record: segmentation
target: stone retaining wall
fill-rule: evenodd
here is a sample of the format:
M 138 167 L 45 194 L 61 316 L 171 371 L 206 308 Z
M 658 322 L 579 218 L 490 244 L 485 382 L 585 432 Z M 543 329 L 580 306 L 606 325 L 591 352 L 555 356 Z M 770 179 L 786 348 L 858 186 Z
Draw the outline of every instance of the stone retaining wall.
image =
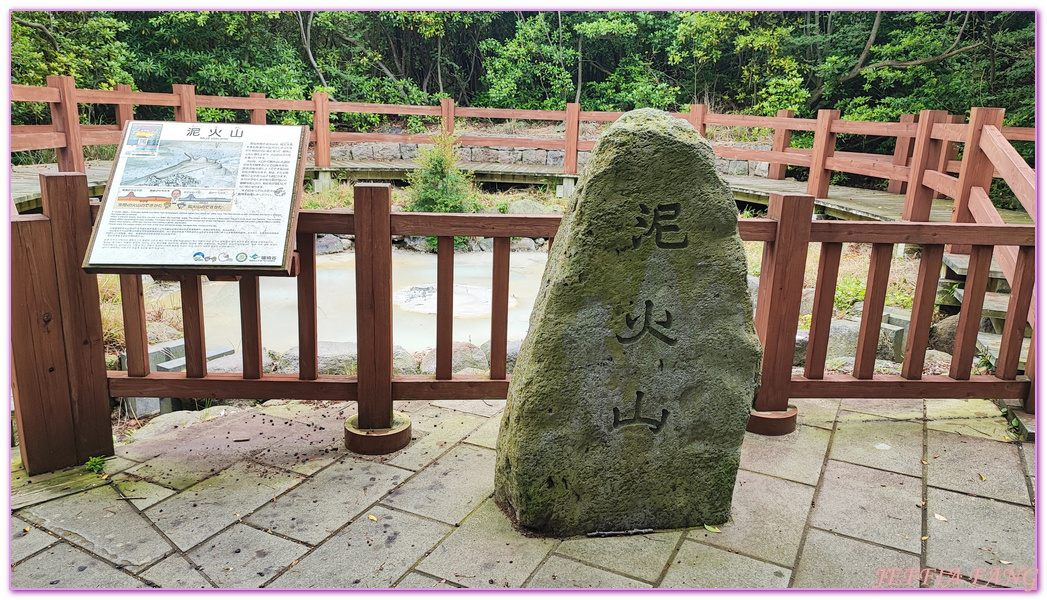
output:
M 562 166 L 564 162 L 564 151 L 526 148 L 475 146 L 459 146 L 456 151 L 461 162 L 557 166 Z M 331 160 L 355 160 L 359 161 L 384 160 L 415 160 L 418 156 L 419 144 L 387 142 L 369 142 L 365 143 L 333 145 L 331 151 Z M 720 158 L 715 158 L 715 164 L 718 172 L 729 175 L 742 175 L 766 177 L 768 173 L 769 163 L 762 161 L 754 161 Z M 771 150 L 771 145 L 751 143 L 733 143 L 721 144 L 717 143 L 713 146 L 722 145 L 737 148 Z M 578 166 L 580 171 L 589 159 L 590 151 L 578 151 Z

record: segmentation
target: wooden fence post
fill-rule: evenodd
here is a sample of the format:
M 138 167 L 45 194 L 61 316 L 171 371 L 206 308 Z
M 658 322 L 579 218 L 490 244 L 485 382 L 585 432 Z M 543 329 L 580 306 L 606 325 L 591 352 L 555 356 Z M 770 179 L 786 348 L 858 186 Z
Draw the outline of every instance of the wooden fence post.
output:
M 391 187 L 387 184 L 356 184 L 354 188 L 358 347 L 358 384 L 359 424 L 361 428 L 378 429 L 390 427 L 392 415 L 392 277 L 391 260 L 392 252 L 390 223 L 391 203 Z
M 78 464 L 65 346 L 63 337 L 64 319 L 60 303 L 50 220 L 41 215 L 16 215 L 11 222 L 11 310 L 12 381 L 20 453 L 23 466 L 30 475 L 64 468 Z
M 768 216 L 777 221 L 775 242 L 765 242 L 757 312 L 757 328 L 764 346 L 760 386 L 747 427 L 748 431 L 764 435 L 782 435 L 795 431 L 797 410 L 788 404 L 797 327 L 814 204 L 814 198 L 809 195 L 786 195 L 771 193 L 769 203 Z
M 706 136 L 706 131 L 705 118 L 708 112 L 708 106 L 705 104 L 691 104 L 688 119 L 703 137 Z
M 175 107 L 175 120 L 181 122 L 197 122 L 197 116 L 195 96 L 195 86 L 187 84 L 172 84 L 172 92 L 179 98 L 180 104 Z
M 85 174 L 76 173 L 40 174 L 43 212 L 51 221 L 58 290 L 64 319 L 62 325 L 66 354 L 77 461 L 84 462 L 93 456 L 108 456 L 114 453 L 110 416 L 110 401 L 104 352 L 97 276 L 85 273 L 81 266 L 87 251 L 93 223 Z
M 442 132 L 447 135 L 453 135 L 455 128 L 455 104 L 453 98 L 443 98 L 441 101 L 441 124 Z
M 76 90 L 74 78 L 69 76 L 47 76 L 46 80 L 48 87 L 57 88 L 61 99 L 56 103 L 50 103 L 50 112 L 54 130 L 65 134 L 65 146 L 61 148 L 56 148 L 56 153 L 59 171 L 85 173 L 86 169 L 83 154 L 83 147 L 79 119 L 78 105 L 76 101 Z
M 840 111 L 833 109 L 823 109 L 818 111 L 807 190 L 807 194 L 819 198 L 827 198 L 832 172 L 826 168 L 826 159 L 834 155 L 836 134 L 831 131 L 832 123 L 840 118 Z
M 568 103 L 566 108 L 565 131 L 564 174 L 577 174 L 578 143 L 579 137 L 579 126 L 580 104 L 576 103 Z
M 909 136 L 898 136 L 896 139 L 896 145 L 892 160 L 892 165 L 904 167 L 909 164 L 912 155 L 914 138 Z M 890 180 L 887 189 L 888 193 L 900 194 L 905 193 L 906 187 L 906 182 L 897 180 Z M 911 124 L 916 122 L 916 117 L 912 114 L 902 114 L 899 119 L 899 123 L 906 124 Z
M 265 125 L 267 121 L 266 108 L 256 108 L 250 110 L 250 120 L 251 124 Z M 265 99 L 265 93 L 252 92 L 248 94 L 250 98 Z
M 973 187 L 980 187 L 987 191 L 990 189 L 994 171 L 994 166 L 989 158 L 979 146 L 983 127 L 990 124 L 1002 130 L 1005 109 L 997 108 L 972 107 L 964 142 L 963 155 L 957 185 L 957 193 L 953 206 L 952 223 L 968 223 L 975 222 L 969 207 L 971 191 Z M 946 248 L 948 252 L 968 254 L 972 251 L 970 245 L 951 245 Z
M 924 172 L 938 164 L 938 159 L 941 153 L 942 141 L 931 138 L 934 124 L 946 122 L 948 112 L 940 110 L 925 110 L 920 113 L 910 165 L 909 181 L 906 187 L 906 196 L 903 208 L 903 220 L 928 222 L 934 191 L 923 185 Z
M 314 103 L 313 128 L 316 138 L 314 150 L 314 161 L 316 167 L 330 167 L 330 159 L 331 153 L 330 138 L 329 98 L 326 92 L 315 92 L 312 97 Z
M 943 174 L 947 173 L 948 161 L 959 160 L 959 144 L 956 142 L 942 142 L 942 145 L 937 166 L 937 170 Z M 961 114 L 959 115 L 948 115 L 945 122 L 951 124 L 959 124 L 961 125 L 965 123 L 965 116 Z M 944 198 L 948 197 L 943 193 L 939 192 L 935 194 L 935 198 Z
M 129 103 L 116 104 L 115 111 L 115 118 L 117 126 L 122 130 L 127 122 L 134 119 L 134 105 Z M 132 90 L 131 86 L 127 84 L 118 84 L 114 87 L 116 91 L 125 92 L 131 92 Z
M 775 127 L 772 150 L 776 152 L 784 152 L 789 148 L 791 141 L 791 130 L 785 127 Z M 787 168 L 788 164 L 771 162 L 769 166 L 767 179 L 781 180 L 785 178 Z M 795 115 L 793 110 L 784 109 L 777 111 L 777 118 L 791 118 Z

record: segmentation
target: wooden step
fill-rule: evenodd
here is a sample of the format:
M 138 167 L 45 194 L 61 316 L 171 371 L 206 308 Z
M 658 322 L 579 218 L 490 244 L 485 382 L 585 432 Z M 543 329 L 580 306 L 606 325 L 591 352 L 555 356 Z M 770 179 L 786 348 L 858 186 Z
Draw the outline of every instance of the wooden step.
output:
M 970 256 L 965 254 L 944 253 L 943 258 L 943 264 L 950 269 L 961 276 L 966 277 L 969 265 Z M 994 257 L 990 269 L 990 279 L 1005 279 L 1005 275 Z
M 979 351 L 988 353 L 990 362 L 994 367 L 997 363 L 999 358 L 1002 335 L 993 333 L 979 332 L 977 338 L 977 347 Z M 1024 371 L 1026 360 L 1031 342 L 1031 338 L 1024 338 L 1019 357 L 1018 371 Z
M 1002 319 L 1006 318 L 1010 295 L 1006 293 L 986 292 L 982 307 L 982 313 L 985 317 Z M 953 289 L 953 294 L 956 299 L 962 303 L 964 294 L 964 289 L 958 287 Z

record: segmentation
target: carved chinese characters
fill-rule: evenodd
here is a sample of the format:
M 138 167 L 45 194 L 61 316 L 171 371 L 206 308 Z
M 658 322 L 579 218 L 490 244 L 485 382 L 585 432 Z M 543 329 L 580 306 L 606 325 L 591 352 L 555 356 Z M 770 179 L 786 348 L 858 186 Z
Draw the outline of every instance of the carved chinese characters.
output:
M 588 173 L 561 224 L 511 383 L 497 449 L 495 499 L 521 526 L 559 535 L 644 528 L 671 528 L 723 523 L 728 517 L 742 438 L 755 389 L 760 350 L 754 331 L 733 198 L 713 167 L 711 147 L 690 125 L 656 110 L 628 112 L 600 138 L 587 166 Z

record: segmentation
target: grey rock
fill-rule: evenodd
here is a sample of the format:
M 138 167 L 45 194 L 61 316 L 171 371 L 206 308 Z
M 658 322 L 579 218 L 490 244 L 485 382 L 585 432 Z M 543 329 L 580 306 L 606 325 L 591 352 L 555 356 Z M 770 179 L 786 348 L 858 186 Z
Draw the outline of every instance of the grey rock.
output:
M 841 319 L 832 319 L 830 326 L 829 339 L 826 354 L 826 358 L 847 357 L 851 357 L 855 356 L 856 352 L 860 327 L 860 322 Z
M 524 237 L 512 241 L 510 245 L 510 251 L 515 252 L 531 252 L 535 251 L 537 247 L 533 239 Z
M 960 320 L 958 315 L 953 315 L 942 319 L 932 325 L 928 344 L 929 348 L 950 354 L 954 349 L 955 337 Z
M 485 371 L 489 369 L 486 355 L 480 348 L 472 344 L 464 342 L 453 342 L 452 347 L 452 372 L 457 373 L 470 368 Z M 423 374 L 434 374 L 436 370 L 436 350 L 432 349 L 423 356 L 418 371 Z
M 362 143 L 360 144 L 356 144 L 351 148 L 351 152 L 353 160 L 374 160 L 374 143 Z
M 403 242 L 406 248 L 412 250 L 419 252 L 434 252 L 435 250 L 430 248 L 426 236 L 405 236 Z
M 689 124 L 660 111 L 645 109 L 629 112 L 608 128 L 597 143 L 582 184 L 566 212 L 538 294 L 528 334 L 520 350 L 499 435 L 495 479 L 495 499 L 521 526 L 560 536 L 641 528 L 666 529 L 724 523 L 728 518 L 744 432 L 757 382 L 761 350 L 755 332 L 746 281 L 745 257 L 737 230 L 737 212 L 730 190 L 714 170 L 712 148 Z
M 400 148 L 400 144 L 396 143 L 384 142 L 386 143 L 376 143 L 374 149 L 374 158 L 382 160 L 395 160 L 401 158 Z
M 729 160 L 727 173 L 730 175 L 748 175 L 748 161 L 736 160 Z
M 731 161 L 725 158 L 721 158 L 717 157 L 714 162 L 717 173 L 728 174 L 728 167 Z
M 519 199 L 510 203 L 507 210 L 508 214 L 549 214 L 551 211 L 544 205 L 533 200 L 527 199 Z
M 550 166 L 562 166 L 564 163 L 564 151 L 560 150 L 548 150 L 546 164 Z
M 472 153 L 473 147 L 469 146 L 457 146 L 455 150 L 455 154 L 458 160 L 464 162 L 468 162 L 472 160 Z M 431 148 L 431 145 L 425 145 L 426 148 Z
M 802 316 L 805 315 L 811 315 L 813 311 L 815 291 L 815 288 L 804 288 L 801 297 L 800 310 L 799 314 Z
M 804 366 L 805 364 L 808 348 L 810 330 L 805 329 L 797 330 L 794 354 L 793 366 Z
M 318 346 L 318 373 L 323 374 L 353 375 L 357 372 L 357 344 L 353 342 L 341 342 L 319 341 Z M 276 367 L 276 373 L 299 373 L 299 366 L 300 348 L 296 345 L 281 356 Z
M 750 161 L 749 166 L 749 170 L 750 174 L 760 177 L 767 177 L 769 173 L 769 163 L 762 161 Z
M 494 243 L 494 238 L 481 238 L 478 242 L 480 249 L 485 252 L 489 252 L 493 251 Z
M 418 374 L 418 362 L 414 357 L 414 355 L 399 345 L 393 347 L 393 374 Z
M 759 287 L 759 277 L 747 275 L 747 286 L 755 315 L 755 309 L 757 302 Z
M 473 147 L 471 154 L 471 162 L 491 163 L 498 162 L 498 151 L 487 147 Z
M 332 254 L 342 252 L 347 249 L 351 245 L 348 241 L 335 235 L 329 234 L 321 234 L 316 236 L 315 248 L 317 255 L 321 255 Z
M 418 144 L 399 144 L 400 159 L 413 160 L 418 156 Z
M 478 243 L 476 238 L 470 237 L 465 238 L 466 250 L 472 252 L 478 252 L 482 250 Z
M 520 349 L 522 344 L 521 340 L 507 340 L 506 365 L 506 372 L 511 375 L 515 367 Z M 480 347 L 489 361 L 490 361 L 491 340 L 487 340 Z
M 580 170 L 587 165 L 591 157 L 591 153 L 587 151 L 579 151 L 577 154 L 577 165 Z
M 525 149 L 522 153 L 522 160 L 525 164 L 544 165 L 548 159 L 548 151 L 543 149 Z
M 518 150 L 498 150 L 497 153 L 496 162 L 503 164 L 514 164 L 520 162 L 522 158 L 522 151 Z

